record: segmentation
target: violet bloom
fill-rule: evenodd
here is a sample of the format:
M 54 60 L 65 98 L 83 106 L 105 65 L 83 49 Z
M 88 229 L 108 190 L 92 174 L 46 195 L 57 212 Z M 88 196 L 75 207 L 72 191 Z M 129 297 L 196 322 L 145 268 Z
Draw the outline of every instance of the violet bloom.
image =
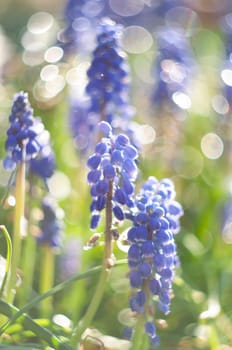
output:
M 128 239 L 130 246 L 128 253 L 128 262 L 130 270 L 129 278 L 133 292 L 130 301 L 131 310 L 137 313 L 144 313 L 148 306 L 151 311 L 155 301 L 158 308 L 162 313 L 167 314 L 170 312 L 172 285 L 175 273 L 175 268 L 178 262 L 175 240 L 174 239 L 180 228 L 179 223 L 179 218 L 184 214 L 181 205 L 175 199 L 175 191 L 173 183 L 168 179 L 164 179 L 159 182 L 156 178 L 150 177 L 144 185 L 136 198 L 135 205 L 131 217 L 133 225 L 128 232 Z M 159 344 L 159 340 L 153 320 L 151 319 L 145 324 L 145 331 L 148 335 L 153 345 Z
M 57 203 L 53 197 L 48 196 L 43 199 L 42 203 L 43 219 L 39 222 L 40 234 L 36 241 L 40 244 L 46 244 L 54 248 L 60 248 L 61 246 L 63 229 L 64 229 L 63 217 L 63 213 L 62 209 L 58 207 Z
M 30 171 L 34 174 L 35 174 L 41 178 L 45 181 L 53 175 L 55 170 L 56 165 L 55 162 L 55 155 L 50 143 L 50 135 L 48 131 L 44 130 L 38 135 L 38 139 L 41 145 L 40 150 L 35 158 L 32 158 L 29 163 Z
M 88 181 L 91 186 L 91 191 L 90 189 L 92 199 L 91 208 L 92 217 L 91 220 L 91 228 L 94 229 L 98 227 L 101 216 L 101 212 L 106 208 L 107 200 L 110 200 L 110 205 L 115 218 L 118 222 L 125 218 L 124 207 L 133 207 L 134 182 L 137 176 L 137 166 L 135 161 L 138 156 L 137 150 L 130 142 L 129 138 L 125 134 L 120 134 L 116 136 L 112 134 L 112 128 L 108 122 L 101 122 L 99 125 L 100 130 L 104 136 L 100 142 L 96 145 L 94 154 L 89 157 L 87 164 L 90 169 L 88 176 Z
M 41 145 L 39 141 L 38 136 L 44 127 L 41 121 L 33 116 L 33 111 L 28 100 L 28 94 L 24 92 L 18 92 L 14 97 L 13 105 L 11 111 L 9 118 L 10 125 L 7 131 L 7 139 L 5 145 L 6 150 L 8 154 L 3 163 L 5 169 L 11 171 L 15 169 L 18 163 L 24 161 L 28 161 L 37 155 L 41 149 Z
M 91 64 L 87 72 L 88 78 L 88 83 L 86 87 L 87 100 L 83 101 L 76 101 L 71 107 L 71 126 L 73 135 L 77 145 L 81 152 L 85 152 L 93 148 L 98 137 L 98 133 L 97 124 L 101 121 L 105 121 L 112 125 L 113 130 L 117 129 L 129 135 L 133 140 L 133 144 L 137 144 L 133 136 L 133 128 L 131 121 L 134 115 L 134 109 L 129 104 L 129 69 L 127 63 L 127 57 L 121 46 L 120 40 L 122 33 L 122 26 L 116 24 L 108 18 L 103 18 L 98 28 L 97 41 L 97 45 L 94 51 Z
M 97 21 L 101 16 L 104 6 L 104 0 L 68 0 L 65 7 L 64 12 L 65 29 L 60 33 L 58 39 L 58 43 L 63 49 L 66 54 L 76 54 L 76 52 L 81 51 L 82 53 L 91 51 L 94 40 L 94 34 L 96 29 Z
M 194 62 L 188 40 L 183 30 L 165 26 L 157 34 L 157 43 L 158 55 L 155 64 L 155 86 L 152 101 L 154 106 L 158 109 L 168 108 L 183 109 L 187 109 L 191 107 L 191 102 L 188 91 L 189 83 L 191 81 L 192 73 L 194 69 Z

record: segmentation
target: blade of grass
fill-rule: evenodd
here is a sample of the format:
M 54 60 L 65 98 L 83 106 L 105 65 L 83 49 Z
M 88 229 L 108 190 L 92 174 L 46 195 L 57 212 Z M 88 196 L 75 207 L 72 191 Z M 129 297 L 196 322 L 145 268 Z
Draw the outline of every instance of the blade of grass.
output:
M 38 336 L 38 338 L 45 341 L 51 346 L 58 350 L 73 350 L 69 345 L 65 343 L 61 340 L 49 330 L 41 326 L 28 316 L 25 314 L 21 314 L 21 318 L 20 320 L 23 325 L 24 328 L 31 331 Z M 1 313 L 8 317 L 12 318 L 12 316 L 20 312 L 21 310 L 10 304 L 9 304 L 1 299 L 0 300 L 0 309 Z
M 4 288 L 8 279 L 9 274 L 10 270 L 12 253 L 12 245 L 10 236 L 5 226 L 4 225 L 0 225 L 0 230 L 2 233 L 5 239 L 7 244 L 7 248 L 6 261 L 5 274 L 2 283 L 0 291 L 0 295 L 3 295 L 4 293 Z
M 8 327 L 20 317 L 20 316 L 43 300 L 59 292 L 68 287 L 72 283 L 82 279 L 87 278 L 101 271 L 102 267 L 103 266 L 97 266 L 81 274 L 76 275 L 61 283 L 52 288 L 47 292 L 35 298 L 30 302 L 27 304 L 17 312 L 10 316 L 10 318 L 0 329 L 0 335 L 4 332 L 5 332 Z M 127 259 L 121 259 L 123 260 L 119 260 L 115 263 L 114 267 L 127 263 Z

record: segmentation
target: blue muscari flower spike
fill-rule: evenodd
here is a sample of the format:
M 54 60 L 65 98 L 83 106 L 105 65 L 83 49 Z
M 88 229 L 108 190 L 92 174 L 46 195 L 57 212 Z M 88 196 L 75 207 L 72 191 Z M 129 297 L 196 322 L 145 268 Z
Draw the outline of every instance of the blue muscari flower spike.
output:
M 24 161 L 28 161 L 34 157 L 39 153 L 41 149 L 41 145 L 38 136 L 44 128 L 39 118 L 34 118 L 32 109 L 28 100 L 28 94 L 24 92 L 18 92 L 14 97 L 13 105 L 11 111 L 9 118 L 10 125 L 7 131 L 7 139 L 5 145 L 6 150 L 8 154 L 5 158 L 3 163 L 5 170 L 13 171 L 16 167 L 18 163 Z
M 171 107 L 186 109 L 190 107 L 191 103 L 188 93 L 188 88 L 192 73 L 195 68 L 194 62 L 191 49 L 188 40 L 185 35 L 184 31 L 180 28 L 169 27 L 165 26 L 160 29 L 157 33 L 157 43 L 158 55 L 155 64 L 155 86 L 152 99 L 154 106 L 159 109 L 164 107 L 165 105 Z M 186 104 L 181 102 L 181 97 L 188 101 Z
M 76 141 L 77 148 L 84 153 L 94 147 L 97 137 L 97 123 L 103 120 L 111 124 L 113 130 L 117 129 L 127 133 L 131 138 L 137 147 L 138 143 L 135 139 L 133 131 L 134 127 L 131 121 L 135 113 L 134 108 L 129 105 L 129 69 L 127 63 L 127 57 L 120 44 L 120 39 L 122 32 L 122 26 L 117 24 L 108 18 L 104 18 L 98 26 L 97 45 L 93 53 L 93 58 L 90 67 L 87 72 L 89 80 L 85 90 L 87 97 L 81 101 L 72 102 L 70 122 L 73 136 Z
M 38 137 L 41 147 L 39 152 L 38 155 L 30 160 L 29 165 L 30 170 L 32 173 L 37 175 L 45 181 L 53 175 L 55 170 L 56 165 L 55 162 L 55 155 L 51 146 L 50 141 L 50 135 L 48 131 L 47 130 L 43 130 L 41 134 L 38 135 Z
M 225 40 L 224 39 L 225 45 L 225 60 L 222 65 L 221 71 L 222 87 L 222 93 L 223 97 L 227 100 L 224 103 L 225 106 L 223 114 L 227 114 L 231 112 L 232 104 L 232 87 L 230 82 L 230 78 L 229 78 L 232 71 L 232 64 L 231 60 L 232 48 L 232 27 L 231 22 L 232 14 L 228 12 L 228 14 L 222 17 L 221 20 L 221 28 L 224 34 Z
M 164 179 L 159 182 L 155 177 L 150 177 L 145 183 L 136 198 L 131 217 L 133 225 L 128 232 L 128 239 L 130 246 L 128 253 L 128 262 L 130 270 L 129 276 L 133 294 L 130 300 L 130 306 L 133 312 L 142 313 L 145 311 L 145 305 L 151 305 L 155 299 L 159 310 L 165 314 L 170 313 L 170 303 L 171 299 L 172 283 L 174 276 L 174 270 L 178 262 L 178 260 L 174 238 L 180 229 L 179 220 L 183 213 L 182 207 L 175 199 L 175 190 L 172 181 L 168 179 Z M 148 335 L 153 345 L 159 344 L 159 338 L 156 333 L 156 329 L 153 321 L 148 321 L 145 326 L 145 331 Z
M 87 99 L 83 98 L 79 98 L 75 100 L 71 99 L 69 104 L 70 108 L 69 126 L 74 142 L 75 148 L 82 154 L 86 153 L 91 148 L 92 144 L 92 137 L 88 120 L 89 99 Z
M 87 164 L 90 169 L 87 177 L 91 187 L 90 193 L 92 197 L 92 201 L 90 209 L 92 214 L 91 223 L 91 229 L 97 228 L 100 220 L 102 210 L 106 208 L 107 194 L 111 191 L 112 203 L 112 209 L 115 219 L 119 221 L 123 220 L 126 217 L 123 209 L 124 206 L 133 207 L 134 204 L 132 198 L 134 191 L 134 184 L 137 174 L 137 166 L 135 161 L 138 156 L 137 149 L 131 144 L 129 139 L 126 135 L 122 134 L 115 136 L 112 132 L 112 126 L 108 123 L 103 121 L 99 123 L 99 129 L 104 136 L 96 145 L 94 154 L 89 157 Z
M 94 33 L 96 29 L 96 25 L 97 20 L 101 17 L 104 7 L 104 0 L 68 0 L 65 7 L 64 12 L 64 19 L 66 27 L 63 31 L 59 34 L 58 43 L 63 49 L 66 54 L 72 54 L 78 52 L 76 51 L 86 52 L 90 51 L 90 47 L 91 47 L 94 40 Z
M 56 201 L 53 197 L 48 196 L 43 199 L 42 203 L 43 219 L 39 222 L 40 234 L 37 239 L 38 244 L 47 244 L 54 248 L 61 248 L 62 235 L 64 227 L 63 218 L 63 209 L 59 208 Z
M 93 54 L 93 59 L 90 67 L 87 73 L 89 78 L 89 82 L 86 88 L 86 90 L 91 99 L 91 106 L 90 111 L 96 113 L 103 113 L 105 116 L 105 120 L 112 123 L 112 113 L 123 107 L 128 106 L 128 93 L 129 85 L 128 66 L 126 60 L 126 54 L 122 49 L 119 40 L 122 33 L 122 26 L 116 24 L 108 18 L 104 18 L 98 28 L 97 46 Z

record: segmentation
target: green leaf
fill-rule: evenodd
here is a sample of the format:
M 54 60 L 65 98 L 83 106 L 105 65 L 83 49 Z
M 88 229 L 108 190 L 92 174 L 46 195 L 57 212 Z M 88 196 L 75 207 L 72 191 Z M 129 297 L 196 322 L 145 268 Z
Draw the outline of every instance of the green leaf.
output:
M 5 273 L 1 284 L 0 295 L 1 297 L 3 293 L 4 292 L 4 288 L 8 279 L 8 276 L 10 272 L 11 261 L 12 253 L 12 245 L 10 236 L 5 226 L 4 225 L 0 225 L 0 230 L 2 233 L 6 241 L 7 245 L 7 252 L 5 264 Z

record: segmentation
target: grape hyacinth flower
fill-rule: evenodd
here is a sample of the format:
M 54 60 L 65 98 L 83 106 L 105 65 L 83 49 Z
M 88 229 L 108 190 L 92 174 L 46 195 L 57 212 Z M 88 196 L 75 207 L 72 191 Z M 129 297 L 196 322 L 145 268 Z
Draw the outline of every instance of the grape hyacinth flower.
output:
M 105 17 L 101 22 L 98 29 L 97 46 L 93 53 L 93 57 L 91 65 L 87 72 L 89 80 L 86 88 L 86 92 L 90 98 L 90 105 L 88 118 L 90 130 L 93 130 L 99 121 L 104 120 L 111 124 L 113 128 L 119 128 L 122 130 L 127 130 L 129 121 L 133 116 L 134 112 L 133 108 L 129 105 L 129 71 L 126 54 L 122 49 L 120 42 L 120 38 L 122 34 L 122 25 L 116 25 L 116 23 Z
M 15 295 L 15 289 L 17 277 L 17 270 L 20 262 L 21 254 L 21 244 L 22 236 L 25 235 L 22 224 L 24 216 L 25 206 L 25 202 L 26 184 L 25 180 L 26 176 L 26 166 L 32 158 L 36 157 L 41 149 L 41 145 L 38 136 L 44 129 L 44 127 L 40 119 L 33 116 L 33 111 L 28 100 L 28 94 L 22 91 L 14 96 L 13 104 L 9 118 L 10 125 L 7 131 L 7 139 L 5 145 L 6 150 L 8 154 L 3 161 L 3 165 L 6 170 L 12 171 L 16 170 L 15 181 L 15 196 L 16 204 L 14 210 L 13 246 L 11 270 L 7 293 L 8 297 L 8 301 L 13 302 Z
M 40 234 L 37 239 L 38 244 L 46 244 L 53 248 L 61 248 L 62 234 L 64 228 L 63 217 L 63 211 L 57 204 L 57 203 L 53 197 L 48 196 L 43 199 L 42 204 L 43 219 L 39 222 Z
M 218 100 L 222 103 L 217 103 L 216 111 L 220 114 L 226 117 L 230 114 L 232 106 L 232 90 L 230 78 L 231 77 L 232 67 L 231 57 L 232 51 L 232 39 L 231 41 L 232 29 L 231 22 L 232 14 L 229 13 L 221 18 L 221 28 L 224 34 L 225 38 L 225 59 L 222 64 L 221 71 L 221 78 L 222 92 Z M 230 136 L 227 137 L 230 138 Z
M 188 92 L 188 87 L 191 75 L 194 68 L 192 54 L 188 40 L 184 33 L 180 28 L 169 27 L 165 26 L 157 34 L 157 38 L 158 56 L 155 65 L 155 78 L 156 82 L 152 100 L 154 106 L 158 109 L 169 108 L 167 109 L 173 108 L 182 110 L 189 109 L 191 105 L 191 101 Z
M 35 174 L 41 178 L 45 181 L 49 178 L 54 174 L 56 164 L 55 163 L 55 155 L 51 146 L 50 141 L 50 135 L 48 131 L 47 130 L 43 130 L 41 134 L 38 135 L 38 140 L 40 144 L 40 150 L 36 157 L 31 159 L 29 163 L 30 171 L 34 174 Z
M 121 46 L 119 40 L 122 34 L 122 26 L 116 24 L 108 18 L 104 18 L 98 28 L 97 46 L 93 53 L 93 57 L 91 65 L 87 73 L 89 78 L 89 82 L 86 89 L 91 99 L 91 106 L 90 111 L 94 113 L 104 113 L 106 121 L 111 122 L 113 109 L 115 111 L 117 107 L 127 106 L 128 102 L 128 93 L 129 85 L 128 66 L 126 60 L 126 55 Z
M 66 54 L 70 54 L 75 53 L 79 51 L 84 52 L 89 52 L 92 48 L 94 41 L 94 33 L 96 29 L 96 23 L 97 19 L 101 17 L 104 6 L 104 0 L 68 0 L 65 7 L 64 12 L 64 20 L 67 27 L 59 34 L 58 41 L 59 45 L 61 46 Z
M 140 192 L 136 197 L 135 203 L 136 209 L 133 210 L 131 219 L 134 225 L 128 230 L 128 239 L 130 246 L 128 253 L 128 262 L 130 270 L 129 276 L 130 282 L 133 292 L 130 302 L 131 311 L 144 315 L 145 323 L 145 331 L 148 335 L 153 345 L 157 345 L 159 341 L 153 320 L 154 316 L 154 299 L 159 310 L 166 315 L 170 312 L 171 294 L 175 268 L 178 263 L 178 260 L 174 238 L 180 228 L 179 223 L 179 219 L 183 212 L 181 205 L 175 199 L 175 190 L 172 181 L 168 179 L 164 179 L 159 182 L 155 177 L 150 177 L 143 186 Z
M 8 156 L 4 160 L 3 164 L 5 169 L 11 171 L 15 169 L 18 163 L 27 161 L 36 156 L 40 150 L 40 144 L 37 137 L 43 127 L 42 123 L 35 119 L 33 115 L 33 111 L 28 100 L 28 94 L 24 92 L 18 92 L 14 97 L 13 105 L 11 111 L 9 118 L 10 126 L 7 131 L 7 139 L 5 145 L 6 151 L 8 152 Z
M 101 216 L 101 212 L 110 205 L 108 212 L 112 211 L 116 220 L 119 221 L 123 220 L 125 216 L 123 210 L 123 206 L 131 207 L 134 205 L 132 198 L 134 191 L 134 184 L 137 174 L 137 166 L 135 162 L 138 156 L 137 149 L 131 144 L 129 139 L 126 135 L 122 134 L 115 136 L 112 132 L 112 128 L 109 123 L 103 121 L 99 123 L 99 128 L 104 136 L 100 142 L 96 145 L 94 154 L 89 157 L 87 164 L 90 169 L 88 176 L 88 181 L 91 186 L 91 194 L 92 198 L 91 209 L 92 216 L 91 221 L 91 229 L 94 229 L 98 227 Z
M 88 119 L 89 99 L 82 98 L 75 99 L 71 99 L 69 106 L 70 111 L 69 124 L 70 130 L 74 141 L 74 145 L 76 149 L 81 153 L 79 154 L 85 154 L 90 148 L 91 150 L 92 141 L 90 129 L 88 123 Z
M 77 146 L 81 153 L 86 153 L 91 150 L 92 151 L 98 137 L 97 132 L 97 124 L 101 121 L 105 121 L 111 124 L 112 128 L 125 132 L 131 137 L 133 144 L 137 146 L 138 142 L 135 140 L 133 128 L 135 128 L 131 120 L 135 113 L 134 108 L 129 105 L 129 69 L 127 63 L 127 57 L 120 44 L 120 38 L 122 34 L 122 26 L 117 24 L 108 18 L 103 18 L 98 27 L 97 46 L 93 53 L 93 58 L 90 66 L 87 72 L 88 78 L 88 83 L 85 90 L 86 95 L 83 99 L 72 102 L 70 122 L 74 139 Z

